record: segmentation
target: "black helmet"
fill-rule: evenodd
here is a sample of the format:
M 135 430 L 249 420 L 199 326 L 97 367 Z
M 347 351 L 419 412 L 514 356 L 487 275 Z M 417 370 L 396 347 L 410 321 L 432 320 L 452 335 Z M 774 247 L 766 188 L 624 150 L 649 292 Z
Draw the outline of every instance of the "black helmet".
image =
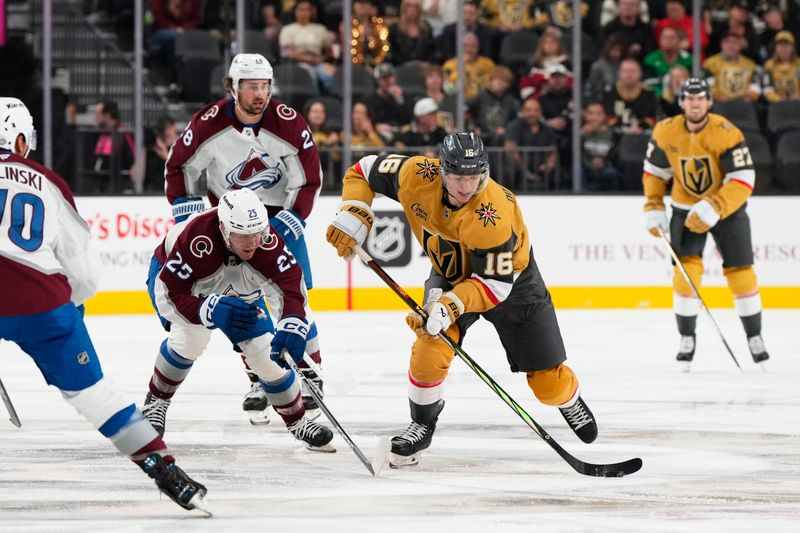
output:
M 678 101 L 679 105 L 682 105 L 684 96 L 688 94 L 701 94 L 705 93 L 710 102 L 712 99 L 712 94 L 709 86 L 707 82 L 700 78 L 694 78 L 694 77 L 686 80 L 682 85 Z
M 443 140 L 440 148 L 439 156 L 442 174 L 472 175 L 488 174 L 488 157 L 481 138 L 474 133 L 449 133 Z

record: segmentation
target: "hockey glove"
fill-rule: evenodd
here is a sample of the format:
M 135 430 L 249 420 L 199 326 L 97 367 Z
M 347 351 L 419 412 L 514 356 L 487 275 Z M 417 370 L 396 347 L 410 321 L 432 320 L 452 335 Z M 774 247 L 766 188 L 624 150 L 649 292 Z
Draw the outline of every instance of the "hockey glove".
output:
M 665 210 L 651 210 L 645 212 L 645 228 L 654 236 L 659 237 L 660 235 L 659 231 L 666 235 L 668 232 L 668 222 Z
M 427 303 L 424 308 L 428 314 L 428 318 L 425 324 L 425 329 L 429 335 L 435 336 L 449 328 L 464 311 L 464 306 L 460 299 L 452 292 L 446 292 L 436 301 Z
M 259 320 L 258 308 L 239 299 L 218 294 L 211 294 L 203 301 L 199 309 L 199 317 L 202 324 L 210 328 L 217 327 L 235 344 L 245 339 L 251 333 Z
M 282 353 L 285 349 L 296 364 L 302 361 L 306 343 L 306 337 L 308 333 L 308 324 L 304 319 L 296 315 L 290 315 L 278 322 L 277 327 L 277 331 L 271 343 L 270 358 L 280 366 L 288 369 L 289 367 L 283 357 Z
M 308 254 L 307 247 L 304 236 L 304 229 L 307 223 L 291 210 L 284 209 L 277 213 L 278 214 L 270 219 L 270 224 L 281 236 L 292 254 L 298 262 L 303 272 L 306 289 L 310 290 L 313 286 L 313 281 Z
M 195 212 L 199 212 L 204 210 L 206 206 L 202 198 L 200 197 L 178 197 L 172 203 L 172 215 L 176 223 L 179 223 L 184 221 Z
M 704 199 L 694 204 L 689 211 L 684 226 L 693 232 L 700 234 L 707 232 L 720 220 L 720 216 L 711 203 Z
M 365 203 L 355 201 L 344 204 L 332 223 L 327 229 L 326 238 L 337 250 L 338 255 L 348 260 L 353 259 L 355 247 L 361 245 L 367 237 L 372 226 L 374 216 L 370 207 Z

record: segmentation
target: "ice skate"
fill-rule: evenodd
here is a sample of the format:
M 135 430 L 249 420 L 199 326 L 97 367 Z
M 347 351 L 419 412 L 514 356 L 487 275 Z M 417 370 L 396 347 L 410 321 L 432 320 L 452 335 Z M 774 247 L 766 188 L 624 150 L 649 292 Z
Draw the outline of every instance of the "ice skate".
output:
M 580 396 L 569 406 L 559 407 L 559 410 L 571 428 L 583 443 L 590 443 L 594 441 L 598 434 L 597 426 L 592 413 Z
M 333 437 L 332 431 L 326 427 L 319 424 L 308 419 L 305 415 L 303 418 L 287 426 L 287 428 L 294 437 L 305 443 L 308 449 L 314 451 L 327 452 L 329 453 L 337 451 L 330 443 Z
M 766 350 L 762 336 L 760 334 L 748 337 L 748 346 L 754 362 L 757 363 L 764 368 L 764 363 L 769 359 L 769 355 Z
M 313 421 L 321 415 L 321 410 L 315 399 L 309 394 L 303 394 L 302 399 L 305 409 L 307 418 Z M 300 370 L 303 375 L 316 386 L 321 394 L 323 391 L 323 382 L 321 377 L 316 374 L 311 368 L 301 368 Z
M 153 479 L 158 489 L 183 508 L 189 510 L 198 509 L 211 517 L 211 513 L 205 505 L 204 498 L 207 492 L 206 487 L 192 479 L 181 469 L 173 463 L 167 463 L 160 454 L 151 454 L 144 461 L 142 468 L 149 477 Z
M 684 372 L 689 372 L 691 363 L 694 356 L 696 345 L 696 336 L 694 335 L 682 335 L 680 339 L 679 351 L 676 357 L 677 361 L 684 363 Z
M 269 424 L 270 420 L 269 415 L 269 409 L 270 405 L 266 394 L 259 381 L 251 382 L 251 387 L 244 399 L 242 407 L 248 416 L 252 425 L 264 425 Z
M 417 466 L 421 452 L 430 446 L 437 422 L 435 418 L 434 421 L 428 424 L 422 424 L 412 421 L 410 425 L 401 433 L 391 439 L 391 451 L 389 464 L 391 468 L 396 469 L 408 466 Z
M 167 410 L 171 402 L 171 399 L 163 399 L 156 397 L 150 392 L 148 392 L 145 403 L 141 410 L 144 416 L 158 433 L 163 437 L 165 430 L 165 422 Z

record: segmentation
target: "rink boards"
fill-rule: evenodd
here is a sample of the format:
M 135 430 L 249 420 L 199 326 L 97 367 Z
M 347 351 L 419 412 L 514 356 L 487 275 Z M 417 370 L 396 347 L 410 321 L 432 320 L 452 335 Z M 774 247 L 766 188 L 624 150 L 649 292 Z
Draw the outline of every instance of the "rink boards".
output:
M 558 308 L 670 308 L 672 269 L 664 243 L 643 230 L 642 198 L 638 196 L 527 196 L 518 198 L 530 233 L 530 238 L 537 262 Z M 144 286 L 151 254 L 172 224 L 169 207 L 163 197 L 80 197 L 75 200 L 83 217 L 89 222 L 103 268 L 99 294 L 88 303 L 87 312 L 101 314 L 147 313 L 152 311 Z M 756 267 L 764 306 L 770 308 L 800 308 L 800 201 L 795 197 L 756 197 L 749 202 Z M 339 197 L 319 197 L 305 232 L 314 275 L 314 290 L 310 292 L 311 306 L 317 310 L 358 310 L 403 309 L 402 304 L 369 269 L 356 262 L 344 263 L 324 240 L 325 229 L 338 210 Z M 419 298 L 431 265 L 410 232 L 397 203 L 382 197 L 375 200 L 376 222 L 365 248 L 414 296 Z M 710 238 L 704 254 L 706 269 L 702 293 L 710 307 L 732 307 L 732 300 L 723 275 L 721 260 Z

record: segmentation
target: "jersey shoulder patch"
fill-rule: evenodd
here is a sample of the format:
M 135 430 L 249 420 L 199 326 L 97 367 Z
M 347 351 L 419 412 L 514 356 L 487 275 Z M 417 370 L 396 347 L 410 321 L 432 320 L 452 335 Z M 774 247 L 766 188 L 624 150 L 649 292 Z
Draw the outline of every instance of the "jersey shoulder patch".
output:
M 485 189 L 475 198 L 475 202 L 469 206 L 470 212 L 466 213 L 466 222 L 462 228 L 461 240 L 471 249 L 490 249 L 501 245 L 508 240 L 515 224 L 519 222 L 516 211 L 516 202 L 512 193 L 490 179 Z

